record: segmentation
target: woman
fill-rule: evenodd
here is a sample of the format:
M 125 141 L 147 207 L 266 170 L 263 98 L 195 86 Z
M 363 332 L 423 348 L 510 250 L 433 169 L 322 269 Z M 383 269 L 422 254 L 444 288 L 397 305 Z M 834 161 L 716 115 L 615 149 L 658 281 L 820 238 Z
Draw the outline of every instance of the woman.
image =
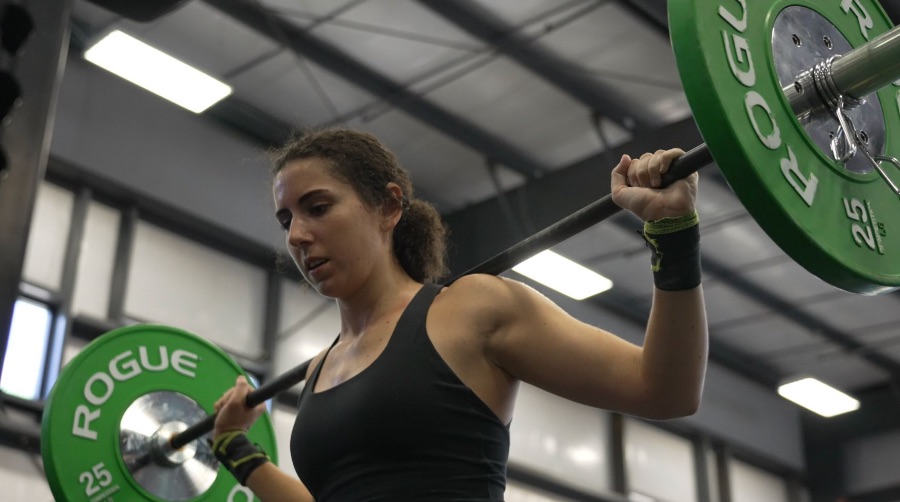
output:
M 216 403 L 215 448 L 217 457 L 263 501 L 459 500 L 495 501 L 503 498 L 511 419 L 519 380 L 584 404 L 656 420 L 693 414 L 699 405 L 707 356 L 707 330 L 700 279 L 697 219 L 694 208 L 697 174 L 659 190 L 660 177 L 682 150 L 659 151 L 634 159 L 624 155 L 611 174 L 613 200 L 645 221 L 644 235 L 650 245 L 656 287 L 643 348 L 635 346 L 601 329 L 577 321 L 534 290 L 518 282 L 489 275 L 467 275 L 444 289 L 433 284 L 444 272 L 444 229 L 434 208 L 414 198 L 411 182 L 392 154 L 368 133 L 332 129 L 310 132 L 292 140 L 276 154 L 273 190 L 276 210 L 292 258 L 310 285 L 323 295 L 336 300 L 341 316 L 341 332 L 333 345 L 314 358 L 309 371 L 291 441 L 292 458 L 302 483 L 278 470 L 244 434 L 265 408 L 247 409 L 243 404 L 250 387 L 242 378 Z

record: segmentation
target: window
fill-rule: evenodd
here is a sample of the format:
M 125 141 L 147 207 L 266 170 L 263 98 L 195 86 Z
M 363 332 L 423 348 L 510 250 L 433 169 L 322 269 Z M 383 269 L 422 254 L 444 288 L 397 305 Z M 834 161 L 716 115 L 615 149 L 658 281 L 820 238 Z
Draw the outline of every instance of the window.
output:
M 763 500 L 770 502 L 786 502 L 790 500 L 787 481 L 773 473 L 761 469 L 736 459 L 731 459 L 728 465 L 728 474 L 730 482 L 733 502 L 751 502 Z
M 668 502 L 687 502 L 697 500 L 696 479 L 693 444 L 687 439 L 641 421 L 628 418 L 625 422 L 624 438 L 625 446 L 625 459 L 628 483 L 629 495 L 632 500 L 664 500 Z
M 609 438 L 610 422 L 609 414 L 597 409 L 572 402 L 523 383 L 520 387 L 517 399 L 515 416 L 511 428 L 511 442 L 509 462 L 517 467 L 541 473 L 547 478 L 573 488 L 595 494 L 606 494 L 612 490 L 610 459 L 612 455 Z
M 39 397 L 52 319 L 51 313 L 48 307 L 42 304 L 24 299 L 20 299 L 16 301 L 0 382 L 0 387 L 5 393 L 26 399 L 35 399 Z

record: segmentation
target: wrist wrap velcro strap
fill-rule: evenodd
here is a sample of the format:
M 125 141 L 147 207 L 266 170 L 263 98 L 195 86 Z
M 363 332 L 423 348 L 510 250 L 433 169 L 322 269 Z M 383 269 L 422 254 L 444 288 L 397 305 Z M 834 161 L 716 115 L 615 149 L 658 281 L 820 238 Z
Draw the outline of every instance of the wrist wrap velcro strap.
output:
M 246 485 L 247 479 L 253 470 L 267 462 L 269 458 L 262 448 L 251 442 L 244 431 L 238 430 L 220 433 L 213 443 L 212 448 L 216 457 L 242 485 Z
M 639 232 L 644 238 L 652 252 L 651 261 L 651 269 L 654 275 L 654 283 L 659 290 L 676 291 L 692 289 L 701 283 L 701 272 L 699 242 L 699 217 L 696 211 L 687 215 L 645 222 L 643 230 Z

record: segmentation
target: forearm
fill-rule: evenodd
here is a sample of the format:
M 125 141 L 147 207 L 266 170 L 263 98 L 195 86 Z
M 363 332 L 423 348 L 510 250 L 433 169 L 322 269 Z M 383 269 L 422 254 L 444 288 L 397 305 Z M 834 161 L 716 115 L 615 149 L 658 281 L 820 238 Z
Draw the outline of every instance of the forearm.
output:
M 700 404 L 708 354 L 708 333 L 702 286 L 682 291 L 666 291 L 655 288 L 653 304 L 649 318 L 641 360 L 641 372 L 646 390 L 652 397 L 653 409 L 651 413 L 656 418 L 671 418 L 693 414 Z
M 248 487 L 264 502 L 275 502 L 290 501 L 313 502 L 313 497 L 301 482 L 283 472 L 271 462 L 267 454 L 259 445 L 252 442 L 242 428 L 218 433 L 212 444 L 212 449 L 215 456 L 237 481 Z
M 247 485 L 262 502 L 313 502 L 314 498 L 300 481 L 284 472 L 272 463 L 268 462 L 253 471 L 247 479 Z

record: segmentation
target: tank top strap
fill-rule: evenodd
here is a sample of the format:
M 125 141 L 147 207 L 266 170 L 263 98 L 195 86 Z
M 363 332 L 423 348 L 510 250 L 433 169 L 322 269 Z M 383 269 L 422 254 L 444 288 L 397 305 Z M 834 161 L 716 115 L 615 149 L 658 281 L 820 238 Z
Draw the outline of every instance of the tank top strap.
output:
M 427 283 L 416 294 L 404 310 L 392 334 L 392 339 L 388 346 L 395 345 L 402 345 L 406 342 L 413 342 L 418 327 L 424 323 L 429 309 L 434 299 L 441 290 L 443 286 Z M 328 355 L 340 338 L 339 334 L 314 369 L 301 392 L 301 399 L 307 394 L 312 393 Z
M 425 331 L 419 328 L 424 326 L 428 311 L 434 299 L 441 290 L 442 286 L 435 284 L 424 284 L 409 303 L 399 319 L 393 331 L 391 343 L 388 345 L 405 345 L 408 343 L 416 341 L 416 335 Z
M 306 381 L 300 394 L 301 400 L 306 394 L 311 393 L 314 388 L 327 356 L 340 339 L 340 334 L 338 334 L 323 356 L 314 369 L 313 372 Z

